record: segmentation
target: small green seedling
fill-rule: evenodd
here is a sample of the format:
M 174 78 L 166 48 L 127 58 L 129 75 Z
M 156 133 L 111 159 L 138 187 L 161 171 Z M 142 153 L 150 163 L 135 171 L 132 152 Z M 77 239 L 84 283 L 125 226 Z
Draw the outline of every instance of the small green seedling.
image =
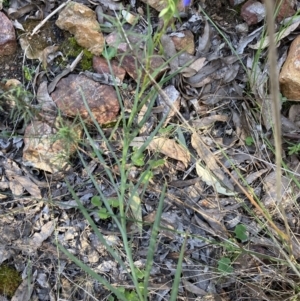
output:
M 123 287 L 119 287 L 118 290 L 121 293 L 126 297 L 126 300 L 131 301 L 138 301 L 140 300 L 136 291 L 134 290 L 128 290 Z M 139 280 L 143 280 L 145 276 L 145 270 L 140 270 L 142 269 L 134 268 L 136 275 Z M 138 284 L 140 290 L 144 290 L 144 283 L 139 281 Z M 116 301 L 115 297 L 111 296 L 107 299 L 110 301 Z
M 165 160 L 163 159 L 159 159 L 157 160 L 150 160 L 148 163 L 151 168 L 155 168 L 164 166 L 165 162 Z
M 30 82 L 33 78 L 34 73 L 35 71 L 26 66 L 23 66 L 22 68 L 24 73 L 24 77 L 26 81 Z
M 288 148 L 289 152 L 288 153 L 289 155 L 298 154 L 299 154 L 300 150 L 300 143 L 296 144 L 295 144 L 289 147 Z
M 167 6 L 160 12 L 159 17 L 164 19 L 165 23 L 168 23 L 171 19 L 173 16 L 177 17 L 179 16 L 177 6 L 179 1 L 177 0 L 167 0 Z
M 245 142 L 247 146 L 249 146 L 253 145 L 254 141 L 252 137 L 251 136 L 247 136 L 249 137 L 246 137 Z
M 223 257 L 218 261 L 218 271 L 222 273 L 223 274 L 228 274 L 233 272 L 233 267 L 231 265 L 231 260 L 229 258 Z
M 107 47 L 106 47 L 102 53 L 102 55 L 105 59 L 109 61 L 110 60 L 115 57 L 117 53 L 117 49 L 114 47 L 109 46 Z
M 144 154 L 142 153 L 140 153 L 136 150 L 134 150 L 133 155 L 131 157 L 132 163 L 137 166 L 144 166 L 145 164 L 144 158 Z
M 146 185 L 149 181 L 149 180 L 153 178 L 153 172 L 151 170 L 148 170 L 144 171 L 141 175 L 143 178 L 141 182 L 141 183 Z
M 170 135 L 173 131 L 174 133 L 175 127 L 174 125 L 168 125 L 167 127 L 161 128 L 159 129 L 158 133 L 163 135 L 166 134 Z
M 288 101 L 287 97 L 283 96 L 280 92 L 280 96 L 279 94 L 281 102 L 282 104 Z
M 91 200 L 91 203 L 95 206 L 99 208 L 97 212 L 100 218 L 104 220 L 109 218 L 111 216 L 107 209 L 101 200 L 100 196 L 93 196 Z M 111 199 L 107 199 L 107 203 L 113 208 L 115 208 L 119 207 L 119 202 L 117 198 L 109 198 Z
M 248 240 L 248 235 L 246 234 L 247 230 L 245 226 L 246 225 L 240 224 L 236 226 L 234 231 L 236 238 L 237 238 L 243 242 Z

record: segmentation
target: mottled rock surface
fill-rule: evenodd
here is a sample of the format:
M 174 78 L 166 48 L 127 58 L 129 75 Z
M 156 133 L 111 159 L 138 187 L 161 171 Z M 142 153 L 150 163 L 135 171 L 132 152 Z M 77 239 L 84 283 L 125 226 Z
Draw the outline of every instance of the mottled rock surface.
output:
M 183 30 L 183 31 L 171 34 L 171 38 L 174 44 L 177 51 L 181 51 L 183 50 L 192 55 L 194 55 L 195 51 L 194 35 L 193 34 L 190 30 Z
M 156 10 L 160 12 L 161 11 L 168 6 L 168 0 L 140 0 L 143 2 L 154 8 Z M 178 1 L 178 3 L 177 7 L 179 11 L 180 11 L 184 10 L 184 7 L 182 1 Z
M 300 101 L 300 36 L 298 36 L 292 43 L 289 50 L 288 56 L 283 66 L 279 77 L 281 93 L 286 97 L 291 100 Z
M 97 21 L 95 12 L 83 4 L 77 3 L 71 1 L 60 13 L 56 25 L 60 28 L 68 31 L 73 34 L 78 44 L 83 47 L 87 49 L 92 53 L 96 55 L 100 55 L 102 53 L 104 45 L 104 39 L 103 35 L 100 30 L 100 26 Z
M 83 75 L 78 75 L 72 74 L 59 81 L 54 92 L 50 95 L 58 107 L 64 114 L 73 117 L 79 114 L 86 122 L 93 122 L 84 103 L 83 97 L 84 97 L 94 117 L 99 124 L 104 124 L 113 121 L 117 116 L 120 108 L 116 92 L 112 86 L 104 85 L 94 81 Z
M 98 74 L 102 74 L 106 73 L 111 74 L 111 72 L 108 64 L 106 59 L 102 57 L 96 56 L 94 56 L 93 59 L 93 68 Z M 119 66 L 118 65 L 117 61 L 113 60 L 110 61 L 110 62 L 113 74 L 112 75 L 118 78 L 122 83 L 123 81 L 126 73 L 125 69 Z
M 0 12 L 0 56 L 10 55 L 14 53 L 15 53 L 17 47 L 16 36 L 14 28 L 12 22 L 8 19 L 4 13 Z
M 241 17 L 246 21 L 248 25 L 251 25 L 256 24 L 261 21 L 265 18 L 266 14 L 265 8 L 263 4 L 257 1 L 253 0 L 249 0 L 242 6 L 241 11 Z
M 143 44 L 144 42 L 141 36 L 128 35 L 128 39 L 132 46 L 133 52 L 127 44 L 119 34 L 115 32 L 113 32 L 106 37 L 106 41 L 107 45 L 117 48 L 117 53 L 116 57 L 119 61 L 119 65 L 124 68 L 129 75 L 136 81 L 140 80 L 139 79 L 141 73 L 141 78 L 144 78 L 145 72 L 142 67 L 141 63 L 148 67 L 149 73 L 156 79 L 160 78 L 162 74 L 168 70 L 168 67 L 165 63 L 163 57 L 157 54 L 152 55 L 150 59 L 148 60 L 145 59 L 145 51 L 135 46 Z M 154 71 L 156 71 L 154 75 Z
M 30 166 L 47 171 L 51 173 L 59 172 L 60 171 L 67 167 L 70 155 L 76 150 L 77 145 L 76 141 L 80 140 L 81 132 L 79 127 L 75 129 L 74 126 L 74 143 L 70 144 L 63 140 L 57 138 L 57 130 L 48 123 L 40 121 L 34 121 L 25 128 L 24 139 L 23 160 L 24 164 Z M 72 126 L 68 120 L 64 120 L 64 125 L 68 124 Z

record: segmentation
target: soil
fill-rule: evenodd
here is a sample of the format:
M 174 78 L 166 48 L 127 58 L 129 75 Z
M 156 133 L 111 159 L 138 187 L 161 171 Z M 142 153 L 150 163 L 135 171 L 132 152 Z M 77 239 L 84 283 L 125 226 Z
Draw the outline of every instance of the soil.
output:
M 34 71 L 38 64 L 38 60 L 30 60 L 25 57 L 24 52 L 19 43 L 18 43 L 16 53 L 8 56 L 0 56 L 0 81 L 2 82 L 9 79 L 16 79 L 23 83 L 23 85 L 25 80 L 23 72 L 24 66 Z M 46 47 L 55 44 L 59 45 L 64 41 L 65 37 L 64 33 L 55 25 L 55 19 L 51 19 L 50 21 L 46 22 L 46 25 L 42 27 L 36 36 L 34 36 L 32 40 L 35 48 L 42 50 Z M 23 31 L 19 30 L 16 31 L 17 40 L 19 41 L 20 38 L 31 32 L 36 25 L 40 23 L 40 21 L 32 20 L 28 20 L 22 24 L 25 30 L 25 34 Z
M 241 23 L 241 18 L 238 12 L 239 9 L 230 5 L 229 1 L 225 0 L 212 0 L 210 1 L 206 1 L 205 4 L 206 5 L 204 10 L 207 15 L 215 22 L 219 22 L 223 24 L 224 25 L 228 25 L 232 27 L 234 27 L 236 24 Z
M 9 79 L 16 79 L 22 82 L 23 80 L 23 75 L 22 70 L 24 55 L 23 51 L 20 46 L 21 45 L 18 45 L 16 53 L 12 55 L 8 56 L 0 56 L 0 71 L 1 69 L 0 79 L 1 81 Z

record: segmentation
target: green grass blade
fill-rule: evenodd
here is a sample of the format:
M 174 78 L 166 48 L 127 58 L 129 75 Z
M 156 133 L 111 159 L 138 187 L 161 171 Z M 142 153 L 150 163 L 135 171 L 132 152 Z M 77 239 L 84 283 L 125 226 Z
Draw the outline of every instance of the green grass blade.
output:
M 77 265 L 94 279 L 98 281 L 105 286 L 121 300 L 127 301 L 126 297 L 122 294 L 103 277 L 102 277 L 95 272 L 86 265 L 76 257 L 72 254 L 65 248 L 60 244 L 57 244 L 58 248 L 69 258 Z
M 160 226 L 160 222 L 163 208 L 166 189 L 166 184 L 164 184 L 160 197 L 155 219 L 151 235 L 150 240 L 147 256 L 145 272 L 144 283 L 144 301 L 147 301 L 148 291 L 148 283 L 153 262 L 153 259 L 155 250 L 155 246 L 157 242 L 157 238 Z
M 101 242 L 107 249 L 107 250 L 120 265 L 124 268 L 125 268 L 124 262 L 117 256 L 115 251 L 106 243 L 106 241 L 101 233 L 98 229 L 96 225 L 90 216 L 86 209 L 82 204 L 71 186 L 68 182 L 67 180 L 66 182 L 67 186 L 73 197 L 77 203 L 80 210 L 90 225 Z
M 176 301 L 178 293 L 181 276 L 182 266 L 182 264 L 184 256 L 184 252 L 186 247 L 187 237 L 187 233 L 186 233 L 184 241 L 182 245 L 180 254 L 176 270 L 174 281 L 172 287 L 171 295 L 170 297 L 170 301 Z

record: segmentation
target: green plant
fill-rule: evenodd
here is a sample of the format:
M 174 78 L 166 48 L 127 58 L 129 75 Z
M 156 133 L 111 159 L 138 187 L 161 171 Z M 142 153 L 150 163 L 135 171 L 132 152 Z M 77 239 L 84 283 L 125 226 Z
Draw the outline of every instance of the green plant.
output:
M 50 138 L 52 142 L 53 143 L 57 141 L 61 141 L 63 148 L 63 156 L 67 155 L 68 156 L 73 153 L 76 149 L 78 145 L 81 140 L 82 130 L 81 125 L 74 119 L 71 123 L 71 121 L 62 117 L 59 112 L 59 116 L 56 119 L 54 125 L 53 124 L 54 133 Z
M 165 27 L 169 25 L 170 21 L 173 17 L 179 17 L 178 8 L 178 6 L 179 0 L 167 0 L 167 4 L 165 8 L 160 12 L 159 17 L 163 18 L 165 24 L 164 25 Z
M 22 66 L 23 71 L 25 80 L 28 82 L 30 82 L 32 80 L 35 73 L 35 70 L 28 67 L 24 65 L 25 66 Z
M 145 161 L 144 154 L 138 151 L 138 148 L 134 147 L 133 148 L 133 152 L 131 156 L 131 160 L 134 165 L 139 166 L 143 166 L 145 165 Z
M 16 290 L 21 283 L 22 279 L 19 273 L 14 268 L 4 264 L 3 263 L 0 267 L 0 294 L 2 294 L 8 297 L 12 297 L 14 294 Z
M 249 137 L 246 137 L 245 142 L 247 146 L 249 146 L 253 145 L 254 141 L 254 140 L 251 136 L 247 136 Z
M 109 47 L 105 47 L 104 52 L 103 50 L 102 55 L 106 60 L 110 60 L 115 57 L 117 53 L 117 49 L 115 47 L 107 46 Z
M 97 212 L 100 218 L 104 220 L 110 217 L 110 215 L 104 204 L 101 200 L 100 196 L 93 196 L 91 200 L 92 204 L 97 207 L 98 207 L 98 211 Z M 117 208 L 119 207 L 119 203 L 118 199 L 114 198 L 111 198 L 106 200 L 107 204 L 113 208 Z
M 289 155 L 298 154 L 299 154 L 300 150 L 300 143 L 296 143 L 298 144 L 295 144 L 291 146 L 288 147 L 289 152 L 288 153 Z
M 8 0 L 3 0 L 3 6 L 6 8 L 8 8 L 10 4 L 10 1 Z M 1 2 L 1 1 L 0 0 L 0 2 Z
M 232 264 L 230 258 L 225 257 L 221 257 L 221 258 L 218 262 L 218 271 L 222 273 L 223 274 L 229 274 L 233 272 L 233 267 L 230 265 Z
M 287 97 L 283 96 L 280 92 L 279 96 L 282 104 L 286 103 L 288 101 Z
M 236 236 L 236 238 L 237 238 L 242 241 L 242 242 L 247 240 L 248 238 L 248 234 L 247 236 L 246 231 L 247 231 L 245 225 L 241 224 L 240 224 L 236 226 L 234 232 Z
M 32 120 L 39 117 L 40 110 L 39 110 L 38 106 L 34 106 L 32 103 L 34 98 L 33 95 L 20 84 L 13 87 L 6 92 L 0 95 L 0 99 L 9 107 L 8 112 L 9 110 L 9 119 L 14 125 L 16 127 L 23 123 L 23 126 L 25 126 Z
M 93 55 L 91 52 L 84 48 L 79 45 L 74 37 L 69 37 L 61 46 L 61 48 L 67 60 L 68 61 L 70 57 L 75 58 L 83 51 L 83 55 L 79 65 L 84 71 L 87 70 L 91 70 L 92 68 L 92 61 Z

